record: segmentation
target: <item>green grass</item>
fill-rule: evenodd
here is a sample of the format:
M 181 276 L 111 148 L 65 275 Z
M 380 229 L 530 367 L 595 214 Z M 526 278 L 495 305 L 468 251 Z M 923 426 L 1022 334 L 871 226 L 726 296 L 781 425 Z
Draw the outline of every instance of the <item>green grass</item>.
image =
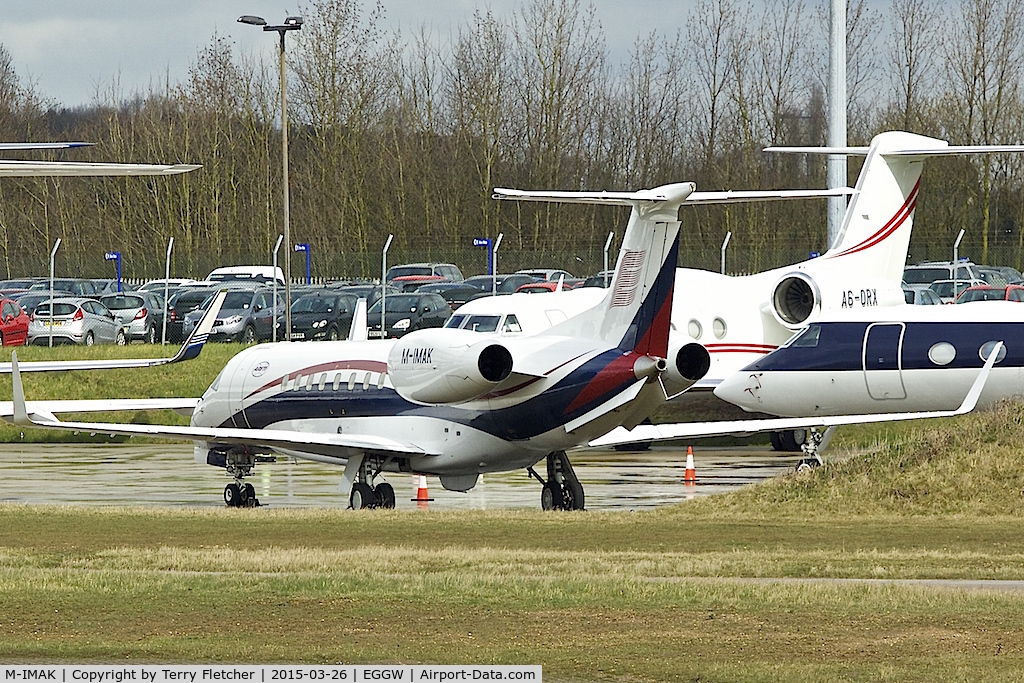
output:
M 0 660 L 4 661 L 541 663 L 548 680 L 854 681 L 1019 680 L 1024 664 L 1024 594 L 885 583 L 793 583 L 793 579 L 1024 579 L 1024 507 L 1017 445 L 1024 440 L 1019 403 L 975 415 L 859 437 L 839 449 L 840 463 L 811 473 L 785 476 L 744 490 L 648 512 L 554 514 L 528 511 L 388 511 L 89 508 L 0 505 Z

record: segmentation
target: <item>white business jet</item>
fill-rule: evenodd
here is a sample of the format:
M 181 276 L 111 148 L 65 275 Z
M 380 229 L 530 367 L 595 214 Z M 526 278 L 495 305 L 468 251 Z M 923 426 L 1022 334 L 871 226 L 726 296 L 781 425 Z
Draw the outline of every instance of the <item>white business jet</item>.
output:
M 688 392 L 713 389 L 726 378 L 780 346 L 798 330 L 834 311 L 860 310 L 877 311 L 884 307 L 901 306 L 906 302 L 901 288 L 924 160 L 936 156 L 1024 151 L 1023 145 L 951 146 L 945 141 L 894 130 L 876 135 L 868 147 L 769 147 L 765 151 L 798 153 L 867 155 L 836 242 L 822 257 L 748 276 L 732 276 L 684 267 L 677 270 L 669 357 L 693 341 L 703 343 L 712 358 L 709 372 Z M 780 450 L 799 450 L 804 430 L 786 431 L 772 434 L 773 445 Z

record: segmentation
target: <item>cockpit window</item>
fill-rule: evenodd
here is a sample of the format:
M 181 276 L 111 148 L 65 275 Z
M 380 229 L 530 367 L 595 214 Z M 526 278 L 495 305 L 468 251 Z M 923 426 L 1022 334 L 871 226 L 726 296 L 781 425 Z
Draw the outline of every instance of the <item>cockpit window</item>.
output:
M 821 329 L 819 325 L 810 325 L 791 339 L 787 346 L 797 348 L 810 348 L 818 346 Z
M 501 317 L 494 315 L 475 315 L 469 317 L 463 328 L 477 332 L 492 332 L 496 331 Z
M 509 314 L 505 319 L 502 329 L 503 333 L 521 333 L 522 329 L 515 314 Z
M 454 329 L 460 328 L 465 321 L 467 317 L 466 315 L 452 315 L 444 326 L 444 327 Z

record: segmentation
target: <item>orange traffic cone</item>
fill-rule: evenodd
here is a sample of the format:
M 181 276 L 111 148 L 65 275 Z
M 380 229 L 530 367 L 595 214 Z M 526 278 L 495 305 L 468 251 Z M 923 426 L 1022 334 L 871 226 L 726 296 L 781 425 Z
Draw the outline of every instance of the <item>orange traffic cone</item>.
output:
M 417 507 L 424 509 L 427 507 L 427 503 L 434 500 L 428 496 L 429 495 L 427 483 L 425 475 L 420 474 L 419 477 L 416 497 L 411 500 L 417 503 Z
M 687 455 L 684 479 L 684 483 L 687 485 L 695 485 L 696 481 L 696 477 L 692 447 L 688 446 L 687 449 Z

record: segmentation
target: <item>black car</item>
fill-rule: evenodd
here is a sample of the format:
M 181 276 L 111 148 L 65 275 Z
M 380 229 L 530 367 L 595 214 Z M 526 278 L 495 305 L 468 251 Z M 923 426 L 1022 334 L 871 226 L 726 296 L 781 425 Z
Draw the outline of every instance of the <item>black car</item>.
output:
M 415 293 L 386 295 L 386 309 L 384 313 L 384 320 L 386 329 L 385 338 L 396 338 L 414 330 L 437 327 L 442 327 L 451 315 L 451 310 L 446 300 L 436 293 Z M 367 312 L 368 338 L 381 338 L 381 303 L 379 299 Z
M 183 287 L 171 296 L 167 304 L 167 339 L 171 342 L 181 343 L 183 339 L 183 327 L 187 314 L 202 306 L 208 298 L 212 299 L 212 296 L 217 290 L 209 287 Z
M 465 280 L 462 284 L 466 286 L 471 286 L 478 289 L 478 293 L 471 298 L 478 298 L 491 295 L 496 283 L 496 291 L 498 295 L 514 293 L 521 285 L 541 281 L 529 275 L 516 273 L 517 274 L 481 275 L 472 277 Z
M 435 293 L 440 295 L 446 300 L 453 311 L 455 310 L 475 296 L 480 295 L 480 289 L 471 285 L 467 285 L 462 283 L 433 283 L 420 286 L 416 291 L 423 293 Z
M 293 300 L 291 307 L 291 340 L 337 340 L 348 335 L 358 297 L 354 295 L 330 290 L 320 290 L 306 293 Z

